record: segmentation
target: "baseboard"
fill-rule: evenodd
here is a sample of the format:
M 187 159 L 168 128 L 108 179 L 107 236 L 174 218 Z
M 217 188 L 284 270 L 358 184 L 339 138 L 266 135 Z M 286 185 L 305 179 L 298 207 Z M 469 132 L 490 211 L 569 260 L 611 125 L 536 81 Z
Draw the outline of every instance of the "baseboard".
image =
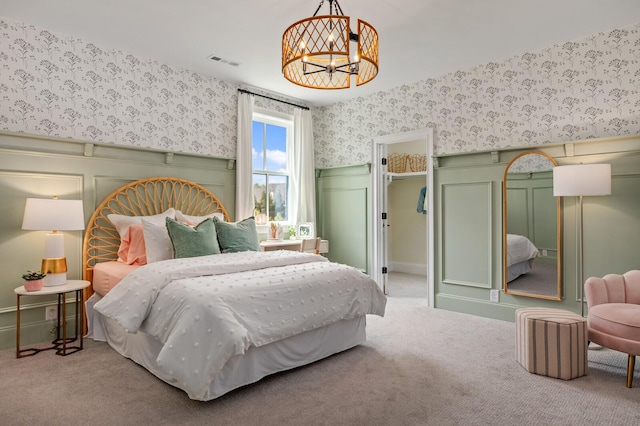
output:
M 398 272 L 411 274 L 416 275 L 427 276 L 427 264 L 423 264 L 400 262 L 389 262 L 389 272 Z
M 441 309 L 463 313 L 506 321 L 515 322 L 515 311 L 522 306 L 513 305 L 506 303 L 493 303 L 487 300 L 481 300 L 441 293 L 435 295 L 435 307 Z
M 39 322 L 21 323 L 21 340 L 20 345 L 22 350 L 28 347 L 38 347 L 49 346 L 49 344 L 55 337 L 55 321 L 37 321 Z M 16 325 L 5 326 L 0 328 L 0 350 L 8 349 L 16 347 Z M 73 336 L 75 332 L 75 317 L 72 315 L 67 318 L 67 336 Z

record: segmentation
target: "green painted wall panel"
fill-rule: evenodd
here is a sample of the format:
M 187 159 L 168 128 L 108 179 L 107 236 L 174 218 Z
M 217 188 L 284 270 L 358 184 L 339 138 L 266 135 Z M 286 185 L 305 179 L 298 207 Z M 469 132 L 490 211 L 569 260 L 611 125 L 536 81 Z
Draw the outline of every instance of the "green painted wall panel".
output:
M 317 218 L 320 225 L 319 231 L 323 237 L 329 240 L 329 251 L 326 255 L 329 260 L 353 266 L 369 273 L 370 263 L 370 256 L 371 214 L 370 197 L 371 177 L 368 165 L 359 165 L 340 168 L 327 169 L 320 171 L 316 181 L 317 201 Z
M 367 253 L 367 188 L 355 188 L 353 189 L 331 189 L 324 192 L 323 197 L 324 201 L 322 217 L 325 238 L 329 240 L 329 252 L 326 256 L 331 260 L 350 265 L 365 271 L 368 270 Z
M 613 176 L 612 181 L 612 192 L 611 196 L 593 197 L 584 197 L 584 248 L 585 264 L 584 272 L 585 277 L 594 276 L 600 276 L 604 273 L 623 273 L 631 269 L 640 269 L 640 173 L 635 175 Z
M 441 229 L 443 237 L 442 256 L 442 282 L 456 284 L 491 288 L 492 282 L 492 234 L 493 230 L 491 212 L 492 188 L 491 182 L 469 182 L 467 183 L 449 183 L 441 185 Z

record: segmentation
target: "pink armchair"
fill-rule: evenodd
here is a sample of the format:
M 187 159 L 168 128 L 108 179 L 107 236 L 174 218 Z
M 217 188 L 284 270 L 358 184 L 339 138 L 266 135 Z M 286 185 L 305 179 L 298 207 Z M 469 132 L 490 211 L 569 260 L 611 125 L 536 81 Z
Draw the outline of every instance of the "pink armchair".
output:
M 632 270 L 623 275 L 609 274 L 602 278 L 592 277 L 587 279 L 585 283 L 585 293 L 588 305 L 587 326 L 589 340 L 602 346 L 628 354 L 627 389 L 632 387 L 636 355 L 640 355 L 640 270 Z

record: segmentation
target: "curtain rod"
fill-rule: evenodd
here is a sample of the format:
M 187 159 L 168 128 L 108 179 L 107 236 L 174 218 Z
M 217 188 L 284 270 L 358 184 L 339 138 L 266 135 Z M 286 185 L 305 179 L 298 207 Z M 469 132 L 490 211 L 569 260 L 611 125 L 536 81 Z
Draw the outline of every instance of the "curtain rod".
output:
M 252 95 L 262 97 L 268 99 L 286 104 L 306 110 L 309 110 L 309 107 L 300 105 L 286 101 L 275 98 L 260 94 L 256 93 L 243 89 L 238 89 L 238 92 Z

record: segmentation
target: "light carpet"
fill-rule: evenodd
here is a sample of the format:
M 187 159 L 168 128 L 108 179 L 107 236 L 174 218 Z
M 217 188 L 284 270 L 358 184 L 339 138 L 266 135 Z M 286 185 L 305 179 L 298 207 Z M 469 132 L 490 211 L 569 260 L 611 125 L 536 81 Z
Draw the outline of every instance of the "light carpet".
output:
M 164 383 L 131 361 L 123 358 L 106 344 L 85 340 L 85 350 L 66 357 L 55 356 L 50 350 L 29 358 L 15 359 L 15 350 L 0 351 L 0 422 L 5 425 L 384 425 L 618 425 L 640 424 L 640 376 L 636 373 L 636 388 L 625 388 L 626 355 L 608 350 L 589 351 L 589 375 L 568 381 L 530 374 L 515 361 L 515 327 L 513 323 L 428 308 L 423 298 L 403 297 L 399 291 L 391 292 L 385 317 L 368 316 L 367 343 L 308 366 L 275 375 L 209 402 L 191 401 L 183 392 Z

